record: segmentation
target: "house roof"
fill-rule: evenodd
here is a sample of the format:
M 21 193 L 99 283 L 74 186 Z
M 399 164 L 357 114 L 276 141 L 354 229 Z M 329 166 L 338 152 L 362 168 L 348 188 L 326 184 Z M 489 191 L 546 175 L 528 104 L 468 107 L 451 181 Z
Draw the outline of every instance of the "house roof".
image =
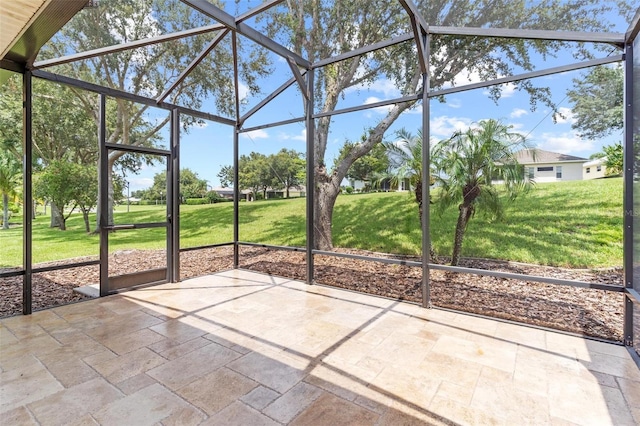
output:
M 583 164 L 583 167 L 591 167 L 605 164 L 607 160 L 605 156 L 604 158 L 599 158 L 591 160 Z
M 571 155 L 559 153 L 538 149 L 525 149 L 515 153 L 515 156 L 519 164 L 533 164 L 548 163 L 571 162 L 587 162 L 588 159 Z

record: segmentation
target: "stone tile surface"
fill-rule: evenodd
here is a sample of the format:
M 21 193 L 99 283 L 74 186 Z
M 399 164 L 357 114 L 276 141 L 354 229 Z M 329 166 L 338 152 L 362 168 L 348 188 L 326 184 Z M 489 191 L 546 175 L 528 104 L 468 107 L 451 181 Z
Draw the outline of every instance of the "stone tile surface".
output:
M 204 411 L 210 415 L 214 414 L 221 410 L 235 401 L 241 398 L 258 386 L 256 382 L 227 368 L 222 367 L 191 383 L 179 389 L 177 392 L 182 398 Z
M 428 310 L 404 303 L 238 270 L 232 270 L 179 283 L 156 286 L 22 316 L 0 319 L 0 424 L 81 425 L 365 425 L 504 425 L 519 424 L 582 425 L 640 425 L 640 370 L 623 347 L 446 311 Z
M 96 378 L 76 386 L 58 392 L 52 395 L 29 404 L 28 407 L 41 425 L 66 425 L 79 418 L 85 415 L 96 411 L 108 404 L 120 398 L 123 394 L 103 378 Z
M 164 420 L 175 412 L 179 410 L 189 409 L 194 412 L 198 412 L 195 407 L 191 407 L 182 399 L 159 384 L 153 384 L 135 393 L 113 402 L 98 411 L 94 416 L 100 424 L 106 424 L 123 425 L 127 424 L 139 426 L 148 425 L 153 425 Z M 205 417 L 202 414 L 201 420 Z

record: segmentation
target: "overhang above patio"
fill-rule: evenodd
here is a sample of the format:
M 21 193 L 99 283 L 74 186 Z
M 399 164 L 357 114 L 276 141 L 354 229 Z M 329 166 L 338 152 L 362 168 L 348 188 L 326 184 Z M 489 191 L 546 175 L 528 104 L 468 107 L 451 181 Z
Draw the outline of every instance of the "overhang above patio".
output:
M 80 10 L 93 2 L 85 0 L 13 0 L 0 2 L 0 59 L 4 68 L 8 68 L 18 71 L 33 63 L 41 47 Z M 8 72 L 0 67 L 0 82 L 7 78 Z

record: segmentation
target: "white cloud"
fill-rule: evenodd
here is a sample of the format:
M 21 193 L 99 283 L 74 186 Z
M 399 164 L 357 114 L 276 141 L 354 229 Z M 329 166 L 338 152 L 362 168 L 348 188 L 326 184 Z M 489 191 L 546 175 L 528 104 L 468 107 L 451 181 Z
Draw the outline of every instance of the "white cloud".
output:
M 517 87 L 515 84 L 511 83 L 508 83 L 504 84 L 498 85 L 501 94 L 500 95 L 501 98 L 507 98 L 512 97 L 515 93 Z M 482 93 L 487 96 L 491 95 L 489 90 L 486 90 Z
M 436 137 L 440 139 L 451 137 L 454 132 L 468 129 L 472 124 L 472 120 L 468 118 L 453 117 L 445 116 L 438 116 L 440 117 L 435 117 L 430 120 L 430 133 L 432 137 Z
M 574 133 L 570 132 L 566 132 L 562 133 L 543 133 L 539 139 L 543 141 L 537 146 L 542 149 L 565 154 L 571 154 L 576 152 L 589 151 L 594 151 L 594 142 L 589 140 L 584 140 Z
M 562 108 L 558 108 L 558 112 L 554 113 L 554 117 L 557 123 L 562 124 L 567 123 L 571 124 L 575 123 L 576 119 L 574 114 L 572 110 L 570 108 L 564 107 L 560 107 Z
M 421 102 L 419 102 L 415 104 L 410 109 L 406 110 L 403 114 L 422 114 L 423 110 L 423 106 Z
M 248 96 L 249 92 L 249 87 L 245 84 L 243 82 L 239 81 L 238 84 L 238 92 L 240 100 L 242 100 L 246 98 Z
M 381 78 L 376 80 L 371 83 L 362 83 L 345 89 L 345 93 L 350 93 L 358 91 L 369 91 L 378 93 L 383 95 L 387 99 L 391 99 L 396 98 L 401 96 L 401 92 L 396 86 L 393 81 L 385 78 Z
M 457 87 L 477 83 L 482 81 L 481 77 L 479 76 L 478 72 L 473 71 L 472 73 L 467 70 L 463 70 L 454 76 L 453 82 L 445 82 L 442 87 L 444 89 L 452 87 Z
M 268 134 L 265 130 L 259 129 L 255 130 L 254 130 L 247 132 L 240 133 L 240 137 L 241 137 L 253 140 L 258 139 L 264 139 L 269 138 Z
M 130 185 L 130 190 L 144 189 L 147 188 L 151 187 L 153 184 L 153 179 L 151 178 L 132 177 L 127 179 Z
M 205 120 L 200 120 L 202 121 L 198 121 L 194 122 L 193 127 L 197 129 L 204 129 L 208 127 L 209 123 L 209 122 Z
M 457 109 L 462 107 L 462 101 L 459 99 L 451 99 L 447 101 L 446 105 L 451 108 Z
M 365 116 L 369 118 L 372 117 L 372 112 L 375 112 L 379 114 L 386 115 L 393 107 L 393 105 L 382 106 L 376 107 L 366 111 Z M 373 104 L 381 101 L 382 99 L 372 96 L 370 97 L 366 98 L 363 104 L 366 105 Z
M 528 114 L 528 111 L 523 109 L 517 108 L 510 113 L 510 117 L 513 118 L 518 118 Z
M 285 140 L 306 141 L 306 129 L 302 129 L 300 133 L 298 134 L 294 134 L 280 133 L 278 136 L 279 139 Z

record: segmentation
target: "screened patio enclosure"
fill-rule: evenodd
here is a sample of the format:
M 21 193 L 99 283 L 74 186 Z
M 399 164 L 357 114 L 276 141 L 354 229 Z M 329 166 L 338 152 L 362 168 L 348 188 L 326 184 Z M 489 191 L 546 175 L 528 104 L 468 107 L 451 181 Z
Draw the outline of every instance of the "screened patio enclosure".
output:
M 22 314 L 32 313 L 32 276 L 53 269 L 100 265 L 99 293 L 103 296 L 137 286 L 181 281 L 181 253 L 220 245 L 233 249 L 233 269 L 242 268 L 244 250 L 255 247 L 304 253 L 304 278 L 309 285 L 318 282 L 318 259 L 350 259 L 412 268 L 419 273 L 421 306 L 431 307 L 433 271 L 547 284 L 569 288 L 585 288 L 618 295 L 623 305 L 623 344 L 640 353 L 640 243 L 636 234 L 640 204 L 640 82 L 639 12 L 637 2 L 631 2 L 629 10 L 599 10 L 599 2 L 586 2 L 579 11 L 562 2 L 552 11 L 545 2 L 524 5 L 522 11 L 505 0 L 503 6 L 474 11 L 475 2 L 440 2 L 386 1 L 374 11 L 370 2 L 321 3 L 324 15 L 313 16 L 311 2 L 233 2 L 227 6 L 204 0 L 134 1 L 118 6 L 116 2 L 51 0 L 34 11 L 22 10 L 24 17 L 6 2 L 1 5 L 3 16 L 17 19 L 12 27 L 3 25 L 0 79 L 4 82 L 14 73 L 22 74 L 23 109 L 22 180 L 22 263 L 0 277 L 22 276 Z M 337 195 L 347 170 L 330 171 L 326 151 L 336 137 L 329 129 L 359 121 L 365 129 L 359 146 L 371 148 L 393 130 L 393 122 L 418 123 L 421 131 L 421 200 L 431 200 L 431 149 L 437 130 L 431 113 L 434 103 L 458 94 L 479 93 L 497 103 L 515 89 L 527 94 L 527 100 L 554 109 L 560 97 L 543 87 L 548 79 L 601 66 L 624 69 L 623 184 L 623 284 L 619 285 L 440 264 L 430 259 L 432 207 L 425 201 L 418 224 L 420 257 L 408 259 L 399 257 L 403 250 L 388 250 L 393 256 L 364 255 L 332 250 L 331 227 L 330 191 Z M 69 89 L 83 95 L 97 125 L 97 139 L 99 240 L 95 259 L 47 267 L 33 265 L 33 171 L 37 165 L 32 126 L 34 106 L 42 96 L 33 96 L 34 80 Z M 255 211 L 243 198 L 238 162 L 251 150 L 263 149 L 259 138 L 266 130 L 295 128 L 279 141 L 297 141 L 306 162 L 304 184 L 305 226 L 281 231 L 282 245 L 255 240 L 248 224 Z M 184 162 L 185 129 L 206 125 L 224 128 L 211 143 L 231 148 L 233 206 L 226 220 L 232 222 L 233 236 L 227 241 L 186 247 L 181 244 L 180 172 Z M 130 155 L 152 158 L 166 176 L 162 215 L 131 223 L 114 221 L 109 213 L 114 158 Z M 164 258 L 161 266 L 141 271 L 110 273 L 110 238 L 130 232 L 134 241 L 147 230 L 155 230 Z M 154 144 L 145 143 L 122 122 L 126 110 L 133 115 L 142 109 L 155 111 L 150 123 L 164 126 Z M 108 25 L 133 28 L 146 21 L 146 31 L 119 34 Z M 389 87 L 384 100 L 368 91 L 382 80 Z M 71 45 L 64 43 L 80 27 L 87 37 Z M 375 219 L 376 212 L 360 212 L 364 222 Z M 73 21 L 84 15 L 91 17 L 83 27 Z M 615 24 L 615 32 L 605 25 L 600 15 Z M 403 234 L 404 228 L 390 230 L 395 235 Z M 104 64 L 112 66 L 113 75 L 105 71 Z M 331 21 L 334 27 L 317 30 Z M 158 63 L 155 68 L 142 67 L 148 63 Z M 330 19 L 344 19 L 340 25 Z M 342 90 L 331 92 L 340 83 Z

